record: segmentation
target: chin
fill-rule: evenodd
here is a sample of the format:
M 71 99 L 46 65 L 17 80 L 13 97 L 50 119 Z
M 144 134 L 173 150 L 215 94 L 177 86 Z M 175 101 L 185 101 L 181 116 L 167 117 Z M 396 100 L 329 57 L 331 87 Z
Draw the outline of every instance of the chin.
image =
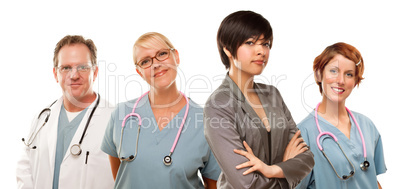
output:
M 327 100 L 334 103 L 339 103 L 337 104 L 342 103 L 344 103 L 346 101 L 347 97 L 345 97 L 334 95 L 330 96 L 326 95 Z

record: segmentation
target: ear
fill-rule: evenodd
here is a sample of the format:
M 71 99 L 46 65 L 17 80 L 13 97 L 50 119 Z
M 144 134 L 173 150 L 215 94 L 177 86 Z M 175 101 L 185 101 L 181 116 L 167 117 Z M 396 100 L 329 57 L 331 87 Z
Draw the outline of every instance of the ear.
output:
M 230 60 L 232 57 L 232 55 L 229 50 L 228 51 L 226 47 L 224 47 L 223 50 Z
M 54 77 L 57 83 L 59 82 L 58 79 L 57 71 L 55 67 L 54 66 L 53 71 Z
M 315 81 L 318 83 L 321 83 L 322 82 L 321 71 L 319 70 L 317 70 L 314 74 Z
M 179 65 L 180 64 L 180 60 L 178 51 L 175 49 L 174 52 L 174 57 L 176 61 L 176 65 Z
M 141 72 L 138 68 L 136 68 L 136 72 L 143 78 L 143 76 Z
M 96 66 L 96 68 L 94 72 L 93 81 L 94 82 L 96 80 L 98 72 L 98 66 Z

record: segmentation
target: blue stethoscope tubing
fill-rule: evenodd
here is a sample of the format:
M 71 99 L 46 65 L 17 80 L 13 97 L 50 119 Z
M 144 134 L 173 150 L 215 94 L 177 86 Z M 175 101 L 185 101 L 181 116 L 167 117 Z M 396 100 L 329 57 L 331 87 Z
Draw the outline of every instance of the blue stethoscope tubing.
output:
M 137 113 L 135 113 L 136 108 L 139 102 L 143 97 L 149 93 L 149 91 L 139 97 L 136 101 L 134 105 L 131 113 L 127 114 L 123 120 L 122 125 L 120 143 L 118 152 L 118 156 L 120 160 L 125 161 L 132 161 L 136 158 L 138 151 L 139 135 L 142 122 L 141 116 Z M 136 147 L 135 154 L 131 155 L 127 158 L 123 157 L 120 155 L 123 142 L 122 143 L 123 139 L 124 130 L 126 122 L 130 117 L 137 117 L 138 119 L 138 128 L 136 140 Z M 171 157 L 173 153 L 179 139 L 185 122 L 188 114 L 189 108 L 189 101 L 187 97 L 183 93 L 179 91 L 181 95 L 185 98 L 186 102 L 186 110 L 179 129 L 176 135 L 175 141 L 174 142 L 170 150 L 170 151 L 169 155 L 168 155 L 163 158 L 163 163 L 167 166 L 171 165 L 172 161 Z
M 339 179 L 345 180 L 353 176 L 355 172 L 355 168 L 349 159 L 346 155 L 339 143 L 337 138 L 333 133 L 329 132 L 322 132 L 318 120 L 318 108 L 321 103 L 318 103 L 315 109 L 315 120 L 317 128 L 319 132 L 319 134 L 316 139 L 316 142 L 319 149 L 323 154 L 332 167 Z M 325 153 L 323 148 L 321 144 L 320 143 L 320 138 L 325 135 L 327 135 L 331 137 L 337 144 L 353 169 L 353 171 L 351 171 L 349 175 L 343 175 L 341 178 L 338 174 L 333 165 Z M 352 118 L 359 132 L 362 143 L 363 150 L 364 160 L 360 165 L 361 170 L 366 171 L 370 164 L 367 160 L 366 147 L 363 134 L 359 125 L 351 111 L 346 107 L 345 107 L 347 111 Z

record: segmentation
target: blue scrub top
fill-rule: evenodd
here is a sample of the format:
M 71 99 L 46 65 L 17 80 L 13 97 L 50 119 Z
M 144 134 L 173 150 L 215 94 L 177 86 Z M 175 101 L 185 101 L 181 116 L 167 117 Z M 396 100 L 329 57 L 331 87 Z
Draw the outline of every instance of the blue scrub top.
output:
M 319 133 L 315 122 L 314 111 L 298 124 L 302 137 L 310 148 L 314 155 L 315 165 L 312 171 L 296 188 L 332 188 L 336 189 L 343 188 L 377 188 L 377 180 L 376 176 L 387 171 L 384 159 L 382 142 L 380 134 L 371 120 L 365 116 L 356 112 L 352 112 L 360 126 L 366 144 L 367 160 L 371 164 L 365 172 L 360 169 L 360 164 L 364 161 L 363 148 L 359 132 L 353 120 L 349 114 L 351 122 L 350 140 L 338 129 L 327 121 L 322 117 L 318 115 L 318 121 L 322 132 L 327 131 L 331 132 L 336 136 L 341 147 L 355 168 L 355 174 L 347 180 L 343 180 L 339 179 L 327 160 L 318 148 L 316 140 Z M 350 165 L 338 146 L 331 137 L 324 135 L 320 140 L 324 151 L 340 176 L 349 174 L 353 169 Z
M 138 104 L 135 112 L 141 116 L 142 122 L 139 138 L 138 147 L 138 153 L 136 159 L 130 162 L 124 161 L 120 165 L 115 184 L 115 188 L 182 188 L 186 189 L 193 188 L 204 188 L 200 179 L 197 174 L 200 169 L 202 176 L 213 180 L 217 180 L 221 171 L 208 145 L 204 136 L 203 111 L 201 107 L 190 100 L 190 105 L 188 115 L 181 134 L 175 149 L 172 155 L 172 165 L 166 166 L 163 162 L 163 158 L 168 155 L 173 144 L 186 110 L 186 106 L 160 131 L 157 124 L 150 106 L 148 95 L 145 95 Z M 118 150 L 120 146 L 120 142 L 122 123 L 125 116 L 130 113 L 137 99 L 119 104 L 112 114 L 106 130 L 103 142 L 101 148 L 104 152 L 114 157 L 118 157 Z M 137 132 L 138 130 L 138 119 L 134 117 L 126 121 L 121 152 L 121 156 L 128 157 L 135 154 Z
M 58 122 L 57 139 L 56 149 L 55 160 L 54 172 L 53 185 L 53 189 L 58 189 L 59 185 L 60 167 L 63 160 L 67 152 L 69 146 L 79 126 L 82 121 L 85 114 L 88 108 L 89 107 L 86 108 L 77 115 L 74 119 L 69 122 L 66 110 L 63 104 L 62 104 Z

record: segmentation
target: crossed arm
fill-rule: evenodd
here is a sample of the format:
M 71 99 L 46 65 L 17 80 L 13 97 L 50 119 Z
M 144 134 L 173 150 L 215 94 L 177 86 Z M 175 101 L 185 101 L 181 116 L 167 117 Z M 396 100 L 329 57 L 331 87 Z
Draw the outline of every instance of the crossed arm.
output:
M 255 156 L 252 150 L 246 142 L 247 141 L 243 141 L 243 144 L 246 150 L 246 151 L 242 150 L 234 149 L 234 152 L 247 158 L 249 161 L 236 166 L 236 169 L 240 169 L 249 167 L 251 167 L 242 174 L 245 175 L 257 171 L 264 175 L 265 177 L 270 178 L 285 178 L 283 171 L 279 166 L 275 165 L 270 166 L 266 164 L 259 159 Z M 302 153 L 308 150 L 308 148 L 306 144 L 300 136 L 300 131 L 297 131 L 290 141 L 284 153 L 283 162 L 287 161 L 289 159 L 293 158 L 297 155 Z

